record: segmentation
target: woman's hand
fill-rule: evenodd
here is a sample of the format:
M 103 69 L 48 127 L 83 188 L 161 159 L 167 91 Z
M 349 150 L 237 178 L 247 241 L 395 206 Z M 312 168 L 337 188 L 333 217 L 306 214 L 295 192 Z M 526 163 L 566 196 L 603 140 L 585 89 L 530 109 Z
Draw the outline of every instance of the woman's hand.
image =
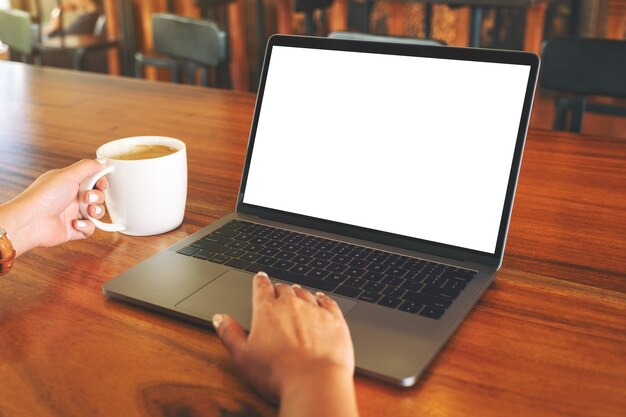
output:
M 220 338 L 233 357 L 234 361 L 258 391 L 271 400 L 280 399 L 282 415 L 328 415 L 357 416 L 357 412 L 353 386 L 354 354 L 349 330 L 341 311 L 335 301 L 321 293 L 314 295 L 298 286 L 274 285 L 263 272 L 253 277 L 252 321 L 249 336 L 245 333 L 239 324 L 229 316 L 221 314 L 214 317 L 214 325 Z
M 79 197 L 88 205 L 88 213 L 94 218 L 100 218 L 105 214 L 103 190 L 108 186 L 105 178 L 99 180 L 94 190 L 79 194 L 79 186 L 82 181 L 103 169 L 103 165 L 94 160 L 82 160 L 66 168 L 49 171 L 41 176 L 22 193 L 12 200 L 0 207 L 0 225 L 8 231 L 18 256 L 34 247 L 50 247 L 71 240 L 81 239 L 90 236 L 96 228 L 91 221 L 81 219 L 79 211 Z

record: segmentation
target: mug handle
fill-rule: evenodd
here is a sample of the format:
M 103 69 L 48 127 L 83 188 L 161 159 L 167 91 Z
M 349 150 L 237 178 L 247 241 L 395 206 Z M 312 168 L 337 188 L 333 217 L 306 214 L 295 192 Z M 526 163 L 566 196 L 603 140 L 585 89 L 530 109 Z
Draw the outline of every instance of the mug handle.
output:
M 118 232 L 127 229 L 124 225 L 113 223 L 105 223 L 91 217 L 88 213 L 87 208 L 87 204 L 83 202 L 81 197 L 79 200 L 79 211 L 83 218 L 91 221 L 98 229 L 109 232 Z M 102 177 L 114 171 L 114 166 L 108 166 L 101 171 L 90 177 L 81 183 L 79 187 L 79 195 L 82 195 L 86 191 L 92 190 L 98 180 Z

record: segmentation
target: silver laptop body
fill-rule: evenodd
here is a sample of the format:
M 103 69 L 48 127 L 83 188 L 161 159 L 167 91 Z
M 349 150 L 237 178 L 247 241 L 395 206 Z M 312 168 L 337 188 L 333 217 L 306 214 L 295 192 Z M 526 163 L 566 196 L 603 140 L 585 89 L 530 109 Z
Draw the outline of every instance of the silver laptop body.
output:
M 365 279 L 345 281 L 334 289 L 322 286 L 340 305 L 348 323 L 355 347 L 357 372 L 401 386 L 412 386 L 488 287 L 501 263 L 539 65 L 537 55 L 519 52 L 377 43 L 276 35 L 269 39 L 236 211 L 105 283 L 102 290 L 108 296 L 201 323 L 209 323 L 214 313 L 229 313 L 249 329 L 251 312 L 251 277 L 259 263 L 233 261 L 241 252 L 229 250 L 208 259 L 205 245 L 219 230 L 247 238 L 246 230 L 267 230 L 266 225 L 285 231 L 271 236 L 312 236 L 315 242 L 333 241 L 355 253 L 382 254 L 388 272 L 397 274 L 399 279 L 385 277 L 387 283 L 394 282 L 399 290 L 380 284 L 391 294 L 372 299 L 363 288 L 383 288 Z M 425 265 L 424 270 L 439 272 L 440 278 L 428 276 L 421 289 L 410 281 L 421 274 L 409 269 L 392 269 L 389 259 L 402 259 L 406 266 Z M 442 298 L 454 293 L 455 299 L 445 301 L 446 306 L 415 303 L 401 297 L 438 300 L 436 287 L 443 289 Z M 346 264 L 350 272 L 370 271 L 377 257 L 367 256 L 356 269 Z M 277 269 L 268 263 L 266 269 L 275 280 Z M 307 286 L 315 292 L 321 288 L 316 284 Z M 462 290 L 449 292 L 457 283 Z M 275 257 L 283 253 L 268 251 Z

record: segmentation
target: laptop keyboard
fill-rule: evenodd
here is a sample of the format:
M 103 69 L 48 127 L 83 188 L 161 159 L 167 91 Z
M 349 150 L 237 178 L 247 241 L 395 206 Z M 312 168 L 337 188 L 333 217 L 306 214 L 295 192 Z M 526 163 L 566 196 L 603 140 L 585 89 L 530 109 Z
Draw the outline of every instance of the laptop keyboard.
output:
M 475 274 L 475 271 L 455 267 L 304 234 L 239 220 L 234 220 L 176 252 L 180 254 L 228 266 L 253 273 L 264 271 L 274 278 L 331 293 L 439 320 Z

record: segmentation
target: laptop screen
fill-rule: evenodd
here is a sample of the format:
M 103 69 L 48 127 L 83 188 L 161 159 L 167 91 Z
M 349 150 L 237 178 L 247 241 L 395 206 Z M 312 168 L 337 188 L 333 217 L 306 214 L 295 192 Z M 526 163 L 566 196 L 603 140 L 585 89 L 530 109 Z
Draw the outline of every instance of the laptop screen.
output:
M 273 46 L 260 107 L 242 203 L 492 254 L 495 252 L 531 67 L 526 65 L 281 46 Z

